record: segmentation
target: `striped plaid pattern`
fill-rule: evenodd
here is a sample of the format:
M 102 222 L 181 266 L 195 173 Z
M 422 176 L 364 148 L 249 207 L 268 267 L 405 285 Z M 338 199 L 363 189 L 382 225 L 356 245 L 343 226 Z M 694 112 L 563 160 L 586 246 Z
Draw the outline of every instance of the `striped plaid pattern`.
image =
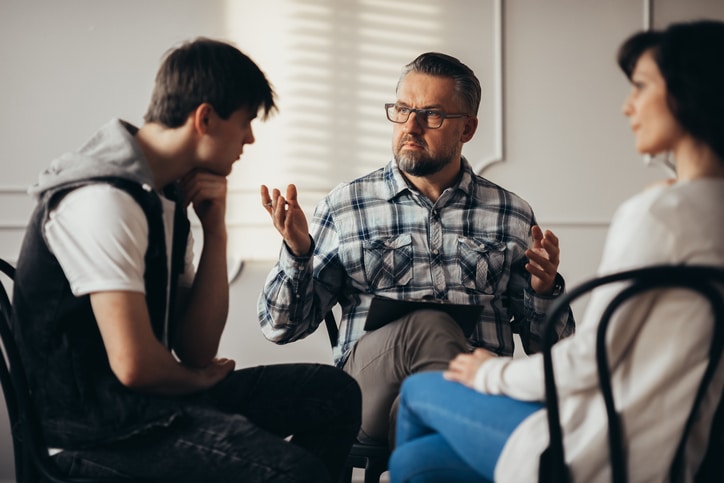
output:
M 484 309 L 476 329 L 470 338 L 471 346 L 485 348 L 502 355 L 513 355 L 513 331 L 520 333 L 527 352 L 539 349 L 541 324 L 552 297 L 536 296 L 530 288 L 524 252 L 531 242 L 530 227 L 537 222 L 527 201 L 473 173 L 470 165 L 463 157 L 461 177 L 456 185 L 447 189 L 434 204 L 409 186 L 393 161 L 377 171 L 334 189 L 317 206 L 309 230 L 315 243 L 313 258 L 295 258 L 283 247 L 277 264 L 268 277 L 258 305 L 261 328 L 267 338 L 278 343 L 286 343 L 303 338 L 315 330 L 327 312 L 337 303 L 341 305 L 340 337 L 334 353 L 336 365 L 343 365 L 355 341 L 364 334 L 364 323 L 372 297 L 378 295 L 399 299 L 431 297 L 452 302 L 484 305 Z M 567 316 L 557 322 L 559 336 L 563 337 L 574 332 L 574 319 Z

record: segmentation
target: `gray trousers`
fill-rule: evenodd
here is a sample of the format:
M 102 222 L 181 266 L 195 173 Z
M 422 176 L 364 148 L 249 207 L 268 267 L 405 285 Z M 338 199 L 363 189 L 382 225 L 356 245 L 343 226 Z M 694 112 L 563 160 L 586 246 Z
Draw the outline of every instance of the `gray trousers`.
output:
M 445 312 L 433 310 L 419 310 L 364 335 L 357 341 L 344 367 L 345 371 L 356 379 L 362 391 L 362 422 L 358 439 L 362 442 L 374 443 L 387 442 L 393 447 L 396 416 L 401 383 L 408 375 L 419 372 L 447 369 L 450 360 L 460 353 L 469 351 L 469 346 L 460 326 Z

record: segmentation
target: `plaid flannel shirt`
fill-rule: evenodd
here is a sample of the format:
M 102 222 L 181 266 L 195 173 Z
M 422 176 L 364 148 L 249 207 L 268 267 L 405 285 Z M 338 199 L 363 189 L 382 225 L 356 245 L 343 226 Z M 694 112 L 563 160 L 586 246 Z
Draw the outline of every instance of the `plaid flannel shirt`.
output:
M 283 244 L 279 260 L 269 275 L 258 301 L 258 312 L 262 331 L 267 339 L 282 344 L 303 338 L 315 331 L 325 316 L 337 303 L 341 306 L 340 337 L 333 351 L 336 366 L 343 366 L 353 345 L 365 332 L 363 327 L 372 297 L 377 295 L 399 299 L 430 297 L 451 302 L 483 305 L 484 309 L 469 341 L 472 347 L 482 347 L 501 355 L 511 356 L 514 349 L 513 332 L 519 333 L 526 353 L 539 351 L 545 312 L 555 297 L 536 295 L 530 287 L 530 277 L 524 266 L 527 261 L 524 252 L 532 241 L 529 228 L 536 223 L 532 209 L 523 199 L 474 173 L 469 163 L 462 157 L 460 179 L 433 203 L 410 186 L 392 161 L 375 172 L 335 188 L 317 206 L 309 229 L 314 245 L 312 257 L 294 257 Z M 556 322 L 556 333 L 561 338 L 574 333 L 575 323 L 570 311 Z

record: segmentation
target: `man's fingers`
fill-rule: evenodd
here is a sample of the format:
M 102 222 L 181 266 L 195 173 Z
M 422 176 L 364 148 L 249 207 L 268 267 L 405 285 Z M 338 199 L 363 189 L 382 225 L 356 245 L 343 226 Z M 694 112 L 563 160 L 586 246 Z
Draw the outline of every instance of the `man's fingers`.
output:
M 533 241 L 533 248 L 539 248 L 541 247 L 541 243 L 543 239 L 543 233 L 541 229 L 538 225 L 535 225 L 531 227 L 531 234 Z
M 533 275 L 543 279 L 548 279 L 554 277 L 557 272 L 557 261 L 549 259 L 547 255 L 542 253 L 538 250 L 529 250 L 525 253 L 530 261 L 526 264 L 526 270 Z
M 297 190 L 295 185 L 291 184 L 287 186 L 286 193 L 286 198 L 282 195 L 280 190 L 276 188 L 270 191 L 266 185 L 261 185 L 260 192 L 262 204 L 270 213 L 277 213 L 283 207 L 293 205 L 298 206 L 297 201 Z
M 541 252 L 537 250 L 532 251 L 545 257 L 557 266 L 559 262 L 559 258 L 560 252 L 558 245 L 553 243 L 547 239 L 544 239 L 542 246 L 545 255 Z
M 267 186 L 265 185 L 261 185 L 260 190 L 260 195 L 262 204 L 268 211 L 271 207 L 272 203 L 270 194 Z
M 525 267 L 528 272 L 533 276 L 537 277 L 542 280 L 548 281 L 556 275 L 551 275 L 550 273 L 539 266 L 531 263 L 527 263 Z
M 526 255 L 529 259 L 538 263 L 543 264 L 548 260 L 557 269 L 559 262 L 560 250 L 558 244 L 558 238 L 551 232 L 547 231 L 546 235 L 538 245 L 526 251 Z
M 559 239 L 558 238 L 552 231 L 546 229 L 544 239 L 548 241 L 557 247 L 559 243 Z
M 554 254 L 553 256 L 547 251 L 537 250 L 532 249 L 526 251 L 526 255 L 530 262 L 534 263 L 542 267 L 553 266 L 557 266 L 556 261 L 552 259 L 554 255 L 557 259 L 557 255 Z
M 290 202 L 296 203 L 297 199 L 297 189 L 295 185 L 290 183 L 287 187 L 286 194 L 286 199 Z

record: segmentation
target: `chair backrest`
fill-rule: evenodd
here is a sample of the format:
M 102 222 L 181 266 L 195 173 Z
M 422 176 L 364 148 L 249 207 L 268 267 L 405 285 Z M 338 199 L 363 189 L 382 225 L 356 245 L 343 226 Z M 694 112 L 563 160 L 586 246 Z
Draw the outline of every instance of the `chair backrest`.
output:
M 4 286 L 0 281 L 0 379 L 10 424 L 14 455 L 16 477 L 18 481 L 23 481 L 24 459 L 23 439 L 20 434 L 20 418 L 16 392 L 10 372 L 10 358 L 9 351 L 15 350 L 14 341 L 10 340 L 13 346 L 9 348 L 5 341 L 12 338 L 10 331 L 10 321 L 12 314 L 11 300 Z M 0 258 L 0 271 L 12 280 L 15 272 L 14 267 Z
M 124 483 L 132 480 L 122 477 L 104 477 L 100 479 L 92 477 L 70 477 L 64 475 L 50 455 L 38 414 L 32 399 L 26 375 L 12 331 L 12 304 L 4 285 L 0 282 L 0 378 L 10 421 L 15 461 L 16 483 L 34 483 L 40 481 L 54 483 Z M 0 259 L 0 272 L 4 273 L 10 280 L 14 280 L 15 268 L 4 260 Z M 146 480 L 136 478 L 131 481 L 142 483 Z
M 338 339 L 338 328 L 336 324 L 336 319 L 331 309 L 325 316 L 325 323 L 331 346 L 334 347 L 337 345 Z
M 26 377 L 20 357 L 11 328 L 12 306 L 7 292 L 2 284 L 0 284 L 0 341 L 2 342 L 3 356 L 0 360 L 0 375 L 11 427 L 15 460 L 15 469 L 17 481 L 35 481 L 38 477 L 37 471 L 48 465 L 42 459 L 41 447 L 45 454 L 45 458 L 49 458 L 48 453 L 31 399 Z M 0 270 L 12 280 L 15 274 L 15 268 L 4 260 L 0 260 Z M 56 473 L 51 469 L 46 477 L 52 481 Z
M 546 402 L 550 439 L 549 446 L 541 457 L 540 481 L 568 482 L 570 478 L 566 465 L 559 417 L 557 393 L 552 363 L 551 348 L 556 339 L 553 325 L 550 321 L 555 320 L 569 305 L 574 299 L 602 285 L 618 282 L 628 282 L 627 286 L 611 301 L 603 313 L 598 327 L 596 352 L 599 382 L 606 406 L 609 428 L 609 448 L 612 471 L 612 480 L 617 483 L 625 483 L 628 478 L 627 466 L 620 420 L 615 408 L 611 385 L 605 339 L 606 331 L 613 314 L 624 302 L 645 291 L 664 288 L 684 288 L 699 293 L 710 303 L 714 316 L 714 334 L 712 338 L 708 365 L 699 387 L 694 404 L 690 411 L 686 426 L 678 444 L 676 455 L 670 466 L 670 481 L 678 481 L 682 479 L 684 452 L 690 429 L 697 414 L 701 400 L 718 365 L 724 345 L 724 300 L 720 287 L 724 285 L 724 269 L 705 266 L 654 266 L 606 275 L 592 279 L 574 288 L 554 303 L 549 312 L 544 331 L 544 347 L 543 354 L 546 392 Z M 722 415 L 724 404 L 720 401 L 710 439 L 710 448 L 697 476 L 698 481 L 708 481 L 701 471 L 704 467 L 709 474 L 721 472 L 721 457 L 711 450 L 716 445 L 721 445 Z
M 16 481 L 20 483 L 40 481 L 47 481 L 55 483 L 78 482 L 98 482 L 94 479 L 78 478 L 70 478 L 63 476 L 57 466 L 51 459 L 36 410 L 32 400 L 26 376 L 17 346 L 11 329 L 12 307 L 10 299 L 2 283 L 0 283 L 0 343 L 2 350 L 0 361 L 0 377 L 11 427 L 15 465 Z M 15 274 L 15 267 L 0 258 L 0 270 L 12 280 Z

